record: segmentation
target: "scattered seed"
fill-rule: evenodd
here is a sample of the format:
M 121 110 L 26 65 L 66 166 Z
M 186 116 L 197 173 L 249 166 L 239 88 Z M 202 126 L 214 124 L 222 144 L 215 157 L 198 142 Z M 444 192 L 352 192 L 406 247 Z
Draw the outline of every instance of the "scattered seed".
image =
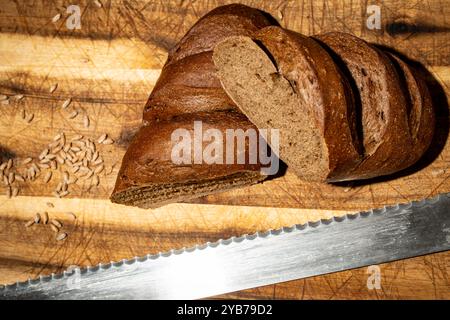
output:
M 94 169 L 94 173 L 96 174 L 100 174 L 104 169 L 104 165 L 102 164 L 100 165 Z
M 68 184 L 65 182 L 64 182 L 61 189 L 63 192 L 67 191 L 68 187 Z
M 7 198 L 11 198 L 12 194 L 11 188 L 8 186 L 6 189 L 6 196 Z
M 24 95 L 22 94 L 17 94 L 13 96 L 15 100 L 19 101 L 23 99 L 24 97 Z
M 36 164 L 34 163 L 33 162 L 31 166 L 34 170 L 36 174 L 37 173 L 41 171 L 40 170 Z
M 60 196 L 59 192 L 55 191 L 54 190 L 53 194 L 56 198 L 60 198 Z
M 79 159 L 84 159 L 86 156 L 86 150 L 82 150 L 78 152 L 77 151 L 76 155 L 78 158 Z
M 19 193 L 19 189 L 17 187 L 13 187 L 15 188 L 12 188 L 12 197 L 17 197 Z
M 103 163 L 103 159 L 101 158 L 98 159 L 92 163 L 95 165 L 95 166 Z
M 82 160 L 83 166 L 87 167 L 88 165 L 88 160 L 89 159 L 85 158 Z
M 63 149 L 63 145 L 60 144 L 60 145 L 56 147 L 51 150 L 51 153 L 56 155 L 57 154 Z
M 60 140 L 58 139 L 53 142 L 49 144 L 48 143 L 48 148 L 51 149 L 59 146 L 60 144 Z
M 91 170 L 89 170 L 89 171 L 85 177 L 85 179 L 87 179 L 91 178 L 94 174 L 95 173 Z
M 6 95 L 2 95 L 4 94 L 0 95 L 0 101 L 7 100 L 8 98 L 8 96 Z
M 67 153 L 67 151 L 68 153 L 71 147 L 71 143 L 67 144 L 66 144 L 63 149 L 63 151 Z
M 42 169 L 49 169 L 50 167 L 51 166 L 47 163 L 39 163 L 38 166 Z
M 13 160 L 12 159 L 8 159 L 8 161 L 6 167 L 7 170 L 11 169 L 13 165 Z
M 56 156 L 56 160 L 60 165 L 61 163 L 61 165 L 65 163 L 65 160 L 59 155 Z
M 38 158 L 41 160 L 42 160 L 48 155 L 49 151 L 49 149 L 44 149 L 41 153 Z
M 76 215 L 72 212 L 66 212 L 66 216 L 67 214 L 72 220 L 76 220 L 77 219 Z
M 62 223 L 59 221 L 55 219 L 51 219 L 50 222 L 51 224 L 59 228 L 63 227 L 62 226 Z
M 25 182 L 25 180 L 21 175 L 16 173 L 15 176 L 15 180 L 19 181 L 20 182 Z
M 76 135 L 70 140 L 73 141 L 78 141 L 82 139 L 83 137 L 83 135 Z
M 73 166 L 82 166 L 82 161 L 78 161 L 74 163 L 73 162 Z
M 78 111 L 74 110 L 76 111 L 74 111 L 69 115 L 69 119 L 73 119 L 78 115 Z
M 65 160 L 67 156 L 66 152 L 63 150 L 62 149 L 59 153 L 61 157 Z
M 5 186 L 9 186 L 9 180 L 7 176 L 5 176 L 7 175 L 3 176 L 3 182 Z
M 44 225 L 48 223 L 49 217 L 47 212 L 44 212 L 42 216 L 42 222 Z
M 28 163 L 32 162 L 33 159 L 30 157 L 26 158 L 22 163 L 24 165 L 28 164 Z
M 66 237 L 67 239 L 67 233 L 60 233 L 56 236 L 56 240 L 59 241 L 61 241 L 65 239 Z
M 32 122 L 34 118 L 34 114 L 32 113 L 28 115 L 27 115 L 25 119 L 25 120 L 27 123 L 31 123 Z
M 28 228 L 35 224 L 35 223 L 34 219 L 33 219 L 29 220 L 29 221 L 25 223 L 25 227 Z
M 62 109 L 65 109 L 71 104 L 72 100 L 73 99 L 69 98 L 65 100 L 62 106 Z
M 9 185 L 10 184 L 12 184 L 15 180 L 15 173 L 11 172 L 10 172 L 8 176 Z
M 98 7 L 101 8 L 102 6 L 102 2 L 101 4 L 100 0 L 94 0 L 94 4 Z
M 34 222 L 37 224 L 41 221 L 41 217 L 40 213 L 36 213 L 34 218 Z
M 99 142 L 97 143 L 103 143 L 107 137 L 107 134 L 105 133 L 103 134 L 99 137 L 97 141 Z
M 30 168 L 28 171 L 28 175 L 30 180 L 33 180 L 36 175 L 36 172 L 34 168 Z
M 61 133 L 60 133 L 56 135 L 55 136 L 53 139 L 53 141 L 57 141 L 61 139 Z
M 67 190 L 60 192 L 59 196 L 60 194 L 60 197 L 64 197 L 68 195 L 69 193 L 69 191 Z
M 56 14 L 52 19 L 52 22 L 55 23 L 59 20 L 60 20 L 61 16 L 61 14 L 60 13 Z
M 90 120 L 87 114 L 85 114 L 83 120 L 83 124 L 85 128 L 89 128 L 90 122 Z
M 58 85 L 57 83 L 55 84 L 53 84 L 50 88 L 49 92 L 52 93 L 57 89 Z
M 72 146 L 70 150 L 74 152 L 78 152 L 82 150 L 78 147 L 74 146 Z M 73 155 L 76 156 L 76 154 Z
M 443 169 L 435 169 L 431 171 L 431 175 L 435 177 L 438 176 L 445 174 L 445 170 Z
M 79 166 L 73 166 L 72 169 L 72 173 L 74 173 L 74 174 L 78 172 L 80 168 Z
M 54 208 L 54 204 L 50 202 L 47 202 L 46 205 L 51 208 Z
M 93 142 L 89 140 L 88 143 L 88 148 L 93 152 L 95 152 L 96 151 L 96 147 L 94 143 L 95 142 Z
M 281 10 L 278 10 L 278 18 L 281 20 L 283 20 L 283 14 Z
M 99 177 L 96 175 L 94 175 L 92 181 L 92 185 L 94 186 L 98 186 L 100 181 L 99 182 Z
M 57 157 L 56 156 L 55 154 L 49 154 L 45 156 L 46 159 L 53 160 Z
M 44 183 L 47 183 L 51 180 L 52 176 L 52 171 L 48 171 L 45 176 L 44 179 Z
M 78 179 L 75 177 L 71 177 L 67 183 L 69 184 L 73 184 L 77 182 Z
M 0 171 L 3 171 L 7 166 L 7 162 L 5 162 L 1 164 L 0 167 Z
M 59 227 L 58 229 L 55 225 L 51 224 L 50 225 L 51 230 L 55 232 L 56 233 L 60 232 L 59 231 Z
M 104 140 L 103 143 L 105 145 L 113 144 L 114 142 L 114 140 L 110 138 L 108 138 Z

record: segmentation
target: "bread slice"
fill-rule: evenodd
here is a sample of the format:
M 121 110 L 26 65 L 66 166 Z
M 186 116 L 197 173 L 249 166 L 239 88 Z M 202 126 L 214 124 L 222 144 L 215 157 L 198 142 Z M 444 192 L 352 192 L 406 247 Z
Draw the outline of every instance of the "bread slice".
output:
M 354 91 L 361 110 L 362 136 L 364 151 L 364 159 L 358 167 L 349 175 L 349 179 L 365 179 L 390 174 L 405 168 L 409 164 L 407 160 L 413 151 L 411 138 L 408 124 L 407 105 L 399 77 L 392 62 L 385 54 L 363 40 L 346 33 L 334 32 L 315 36 L 321 43 L 326 48 L 340 59 L 342 63 L 341 68 L 345 69 L 351 77 L 355 84 Z
M 355 127 L 356 122 L 351 91 L 349 86 L 326 51 L 312 39 L 278 27 L 268 27 L 261 30 L 256 37 L 261 43 L 256 42 L 250 38 L 241 36 L 228 38 L 215 47 L 213 58 L 220 79 L 225 90 L 239 107 L 258 128 L 267 128 L 280 129 L 280 156 L 299 177 L 311 181 L 338 181 L 346 179 L 349 171 L 353 169 L 360 160 L 359 147 Z
M 435 115 L 433 106 L 431 96 L 425 81 L 416 71 L 396 55 L 390 53 L 386 53 L 393 63 L 399 75 L 402 86 L 405 90 L 405 94 L 406 98 L 409 130 L 412 140 L 412 151 L 406 159 L 404 165 L 406 168 L 419 160 L 429 147 L 433 138 L 435 123 Z

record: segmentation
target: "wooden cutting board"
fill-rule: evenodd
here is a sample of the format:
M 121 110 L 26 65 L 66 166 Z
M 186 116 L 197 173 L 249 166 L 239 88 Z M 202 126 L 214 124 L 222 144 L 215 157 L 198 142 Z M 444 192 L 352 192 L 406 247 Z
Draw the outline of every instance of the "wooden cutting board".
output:
M 92 179 L 81 179 L 69 187 L 70 194 L 62 200 L 51 196 L 66 169 L 63 165 L 54 171 L 50 183 L 43 182 L 47 168 L 33 182 L 15 183 L 20 190 L 19 197 L 9 199 L 0 195 L 0 284 L 61 270 L 71 265 L 83 266 L 197 244 L 202 242 L 344 214 L 351 211 L 418 199 L 450 191 L 450 146 L 448 141 L 450 77 L 450 25 L 447 18 L 450 12 L 450 7 L 441 1 L 425 1 L 413 4 L 406 1 L 384 1 L 381 6 L 382 30 L 367 30 L 366 25 L 366 3 L 339 1 L 242 1 L 270 13 L 281 25 L 306 34 L 312 34 L 334 30 L 350 32 L 367 40 L 393 49 L 422 65 L 430 84 L 438 114 L 438 132 L 429 153 L 417 166 L 399 175 L 363 183 L 339 185 L 310 184 L 301 181 L 288 171 L 279 178 L 254 186 L 204 197 L 191 204 L 175 204 L 154 210 L 143 210 L 113 205 L 107 199 L 112 190 L 123 154 L 140 124 L 142 108 L 157 79 L 167 56 L 167 51 L 205 12 L 230 1 L 104 1 L 100 8 L 91 1 L 79 1 L 81 29 L 67 29 L 69 1 L 15 1 L 3 0 L 0 9 L 0 94 L 8 95 L 23 94 L 24 98 L 18 101 L 11 96 L 8 104 L 0 103 L 0 142 L 2 160 L 14 159 L 14 170 L 21 174 L 29 165 L 21 164 L 26 157 L 36 158 L 58 133 L 64 132 L 68 140 L 78 135 L 95 140 L 105 132 L 116 142 L 111 145 L 96 144 L 105 166 L 98 186 L 92 186 Z M 381 290 L 368 290 L 366 268 L 241 292 L 227 297 L 259 298 L 449 298 L 449 253 L 443 253 L 382 265 L 384 284 Z M 69 236 L 64 242 L 56 242 L 49 227 L 40 225 L 25 229 L 23 224 L 37 213 L 44 211 L 61 220 Z M 69 98 L 73 99 L 70 106 L 62 110 L 62 104 Z M 24 111 L 26 116 L 33 115 L 31 123 L 21 118 Z M 60 12 L 62 18 L 52 23 L 52 18 Z M 77 219 L 72 221 L 67 213 L 76 213 Z M 89 127 L 84 124 L 85 114 L 89 117 Z M 69 119 L 74 110 L 79 113 L 75 118 Z M 57 89 L 50 94 L 50 88 L 55 85 Z M 1 185 L 0 191 L 3 195 L 6 189 Z

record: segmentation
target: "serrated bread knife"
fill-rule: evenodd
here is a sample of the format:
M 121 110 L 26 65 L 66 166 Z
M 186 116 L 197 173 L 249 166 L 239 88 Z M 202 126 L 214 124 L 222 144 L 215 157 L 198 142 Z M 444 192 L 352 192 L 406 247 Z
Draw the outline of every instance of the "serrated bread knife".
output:
M 62 273 L 1 287 L 0 298 L 5 299 L 194 299 L 302 278 L 391 261 L 450 249 L 450 192 L 430 199 L 352 214 L 332 219 L 238 237 L 185 249 L 178 250 L 81 269 L 74 269 Z

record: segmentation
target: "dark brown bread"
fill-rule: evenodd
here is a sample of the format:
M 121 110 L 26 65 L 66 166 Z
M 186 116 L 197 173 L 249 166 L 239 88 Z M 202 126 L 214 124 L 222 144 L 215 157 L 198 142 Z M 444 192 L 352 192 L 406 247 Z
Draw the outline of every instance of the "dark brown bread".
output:
M 218 129 L 225 135 L 225 129 L 237 129 L 248 128 L 249 123 L 246 117 L 239 113 L 217 112 L 209 113 L 194 113 L 172 117 L 170 120 L 163 120 L 154 125 L 142 127 L 130 145 L 124 157 L 122 166 L 116 184 L 115 190 L 111 198 L 113 202 L 136 206 L 144 208 L 149 208 L 166 204 L 175 200 L 179 202 L 200 196 L 247 185 L 263 180 L 266 176 L 260 175 L 260 164 L 236 164 L 232 165 L 218 164 L 175 164 L 171 158 L 172 147 L 171 134 L 176 130 L 182 128 L 189 130 L 193 136 L 194 121 L 202 121 L 203 130 Z
M 230 37 L 216 46 L 213 58 L 223 85 L 229 95 L 249 118 L 260 128 L 276 128 L 281 130 L 280 157 L 302 178 L 312 181 L 339 181 L 347 178 L 350 171 L 361 161 L 359 138 L 357 137 L 356 122 L 351 88 L 328 53 L 313 39 L 272 25 L 261 30 L 255 37 L 265 48 L 261 48 L 249 37 Z M 270 52 L 276 65 L 267 56 L 266 52 Z
M 239 35 L 251 36 L 260 29 L 271 24 L 264 14 L 260 11 L 240 4 L 232 4 L 219 7 L 211 11 L 195 24 L 169 53 L 167 64 L 173 63 L 185 57 L 204 52 L 213 50 L 216 44 L 228 36 Z
M 240 36 L 227 38 L 216 46 L 213 57 L 222 84 L 228 94 L 244 113 L 260 128 L 281 128 L 280 157 L 301 177 L 310 181 L 336 181 L 366 179 L 394 173 L 414 164 L 425 152 L 432 140 L 435 119 L 430 96 L 425 83 L 398 57 L 388 55 L 357 37 L 343 33 L 330 33 L 310 38 L 270 25 L 258 32 L 253 38 Z
M 430 145 L 433 137 L 435 125 L 435 114 L 430 93 L 424 80 L 414 68 L 409 66 L 396 55 L 388 53 L 398 72 L 402 86 L 405 90 L 405 94 L 407 102 L 408 123 L 413 145 L 412 150 L 405 162 L 404 166 L 407 167 L 418 161 L 423 155 Z
M 260 172 L 261 164 L 237 164 L 233 165 L 215 164 L 207 164 L 177 165 L 172 162 L 171 155 L 172 146 L 171 135 L 176 129 L 184 128 L 192 131 L 194 121 L 202 121 L 204 130 L 215 128 L 223 132 L 227 129 L 257 129 L 254 125 L 242 114 L 224 92 L 214 72 L 214 66 L 211 59 L 212 49 L 216 43 L 231 34 L 251 35 L 262 27 L 271 25 L 260 11 L 243 5 L 233 4 L 215 9 L 198 21 L 169 54 L 168 60 L 154 89 L 145 107 L 143 117 L 143 126 L 133 140 L 124 157 L 114 190 L 111 196 L 111 201 L 118 203 L 146 208 L 159 206 L 167 203 L 183 201 L 211 193 L 257 183 L 267 177 Z M 246 154 L 250 150 L 246 144 Z
M 353 171 L 349 179 L 363 179 L 386 175 L 402 170 L 410 164 L 408 160 L 413 152 L 413 144 L 408 124 L 407 101 L 399 77 L 391 60 L 382 52 L 363 40 L 349 34 L 336 32 L 315 36 L 326 46 L 340 58 L 343 63 L 342 67 L 347 69 L 356 85 L 355 90 L 361 104 L 363 145 L 365 158 Z
M 175 115 L 189 113 L 231 110 L 239 112 L 239 110 L 223 90 L 219 81 L 215 74 L 215 68 L 212 62 L 212 52 L 208 51 L 190 56 L 164 67 L 160 77 L 151 95 L 146 104 L 144 111 L 143 118 L 146 123 L 163 119 L 167 119 Z

